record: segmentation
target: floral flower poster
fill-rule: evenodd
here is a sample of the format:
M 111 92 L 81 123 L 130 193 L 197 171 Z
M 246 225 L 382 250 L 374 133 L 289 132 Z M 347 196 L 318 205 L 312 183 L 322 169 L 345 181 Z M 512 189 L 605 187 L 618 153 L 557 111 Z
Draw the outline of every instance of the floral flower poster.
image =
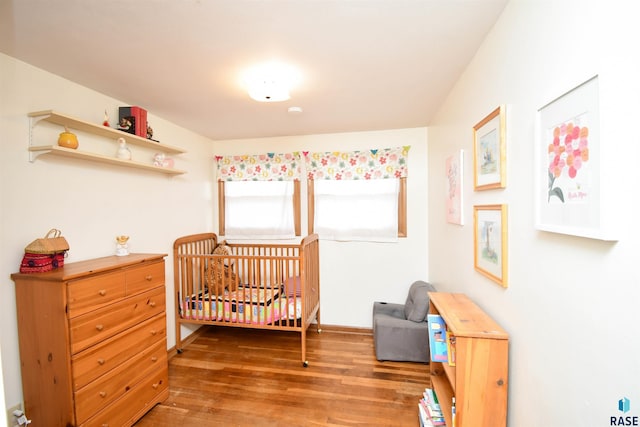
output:
M 459 152 L 446 158 L 445 170 L 446 168 L 446 214 L 447 222 L 455 224 L 463 225 L 462 196 L 463 150 L 459 150 Z
M 568 92 L 538 110 L 538 141 L 537 148 L 538 162 L 536 179 L 537 189 L 537 211 L 536 216 L 537 228 L 542 230 L 585 237 L 599 238 L 602 225 L 600 176 L 601 172 L 601 156 L 598 91 L 598 80 L 596 76 Z

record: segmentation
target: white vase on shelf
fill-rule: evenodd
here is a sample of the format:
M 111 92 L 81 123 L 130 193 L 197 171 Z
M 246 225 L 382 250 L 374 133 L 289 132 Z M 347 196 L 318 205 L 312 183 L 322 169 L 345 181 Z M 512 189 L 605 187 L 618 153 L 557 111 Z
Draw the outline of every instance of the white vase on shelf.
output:
M 124 138 L 118 138 L 118 141 L 119 147 L 117 151 L 116 156 L 118 159 L 127 160 L 131 160 L 131 152 L 127 146 L 126 141 Z

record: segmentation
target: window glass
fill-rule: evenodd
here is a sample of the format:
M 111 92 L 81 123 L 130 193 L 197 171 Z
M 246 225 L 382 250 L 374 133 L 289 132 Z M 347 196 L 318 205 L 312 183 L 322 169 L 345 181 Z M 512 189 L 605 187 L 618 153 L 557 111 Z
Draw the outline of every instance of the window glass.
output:
M 224 235 L 228 238 L 253 238 L 274 239 L 295 237 L 293 196 L 294 192 L 294 181 L 230 181 L 224 183 Z
M 370 180 L 314 180 L 314 230 L 321 238 L 334 240 L 377 241 L 397 241 L 398 235 L 398 217 L 399 179 L 374 179 Z

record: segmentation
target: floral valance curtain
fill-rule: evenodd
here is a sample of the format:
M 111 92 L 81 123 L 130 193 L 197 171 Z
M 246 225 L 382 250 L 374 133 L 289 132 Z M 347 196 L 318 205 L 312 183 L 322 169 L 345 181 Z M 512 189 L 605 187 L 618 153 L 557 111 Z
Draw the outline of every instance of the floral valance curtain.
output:
M 340 180 L 361 179 L 365 180 L 391 178 L 403 178 L 407 176 L 407 159 L 410 146 L 402 146 L 404 147 L 345 152 L 325 152 L 305 153 L 305 163 L 308 180 Z
M 281 154 L 271 153 L 256 155 L 240 155 L 218 156 L 215 157 L 217 164 L 217 177 L 218 181 L 279 181 L 300 180 L 301 174 L 301 156 L 299 152 Z

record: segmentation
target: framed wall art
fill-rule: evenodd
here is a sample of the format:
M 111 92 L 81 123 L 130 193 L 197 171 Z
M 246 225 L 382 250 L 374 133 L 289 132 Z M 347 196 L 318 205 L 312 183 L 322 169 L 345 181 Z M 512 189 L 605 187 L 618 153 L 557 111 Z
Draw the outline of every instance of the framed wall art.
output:
M 506 288 L 508 285 L 508 255 L 507 248 L 508 244 L 507 213 L 507 205 L 503 204 L 497 204 L 495 205 L 478 205 L 474 206 L 474 267 L 478 272 Z
M 462 193 L 464 152 L 463 150 L 459 150 L 456 154 L 449 156 L 446 160 L 446 204 L 445 202 L 447 222 L 454 224 L 463 225 L 463 191 Z
M 600 135 L 599 90 L 598 76 L 594 76 L 540 108 L 537 115 L 536 158 L 536 228 L 546 231 L 605 240 L 616 240 L 603 230 L 602 191 L 600 184 L 602 161 L 602 148 Z
M 494 110 L 477 124 L 473 127 L 474 153 L 474 191 L 502 188 L 506 187 L 506 107 L 501 105 Z

